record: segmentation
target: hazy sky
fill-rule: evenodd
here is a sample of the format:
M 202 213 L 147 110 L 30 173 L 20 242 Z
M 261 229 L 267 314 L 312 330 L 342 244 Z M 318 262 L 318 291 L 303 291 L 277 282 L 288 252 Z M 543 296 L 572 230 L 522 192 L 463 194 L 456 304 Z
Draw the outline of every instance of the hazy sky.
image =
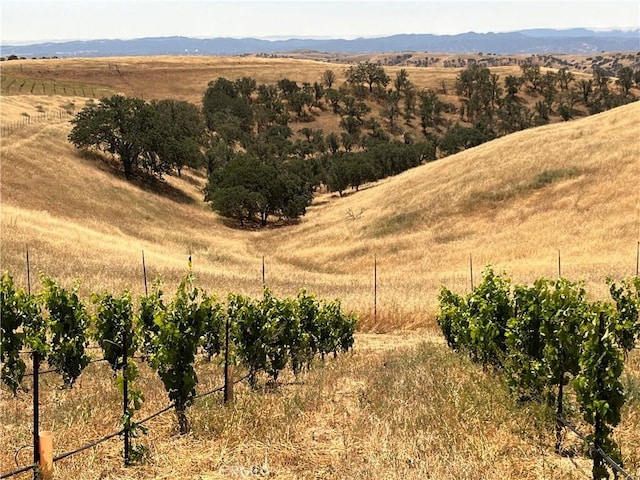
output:
M 127 39 L 153 36 L 230 37 L 323 37 L 352 38 L 363 36 L 383 36 L 401 33 L 453 34 L 474 31 L 479 33 L 502 32 L 531 28 L 560 28 L 583 27 L 598 29 L 637 28 L 640 24 L 640 2 L 611 0 L 502 1 L 456 0 L 425 1 L 379 0 L 326 1 L 318 0 L 279 1 L 261 0 L 212 1 L 196 0 L 168 1 L 148 0 L 0 0 L 1 32 L 0 40 L 3 44 L 82 39 Z

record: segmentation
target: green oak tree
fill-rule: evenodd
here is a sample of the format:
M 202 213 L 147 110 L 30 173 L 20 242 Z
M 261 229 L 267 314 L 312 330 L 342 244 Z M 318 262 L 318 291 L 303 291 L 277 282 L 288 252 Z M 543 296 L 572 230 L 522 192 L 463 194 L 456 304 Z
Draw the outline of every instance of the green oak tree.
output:
M 104 98 L 98 103 L 91 104 L 82 109 L 71 122 L 73 127 L 68 137 L 69 141 L 79 149 L 94 149 L 111 154 L 119 159 L 124 169 L 125 176 L 130 179 L 136 170 L 142 167 L 144 158 L 149 152 L 149 145 L 148 140 L 155 127 L 154 109 L 142 99 L 117 95 L 108 98 Z M 147 162 L 146 167 L 153 173 L 161 174 L 164 170 L 161 165 Z

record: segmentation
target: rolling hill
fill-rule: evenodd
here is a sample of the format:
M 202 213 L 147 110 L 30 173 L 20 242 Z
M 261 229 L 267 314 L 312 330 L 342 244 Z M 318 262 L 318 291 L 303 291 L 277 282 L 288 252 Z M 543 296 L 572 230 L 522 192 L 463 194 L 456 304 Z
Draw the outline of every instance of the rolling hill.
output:
M 121 91 L 150 98 L 176 97 L 198 102 L 210 78 L 250 74 L 263 83 L 287 76 L 304 81 L 317 80 L 328 63 L 269 59 L 166 59 L 42 60 L 2 64 L 0 171 L 0 263 L 22 287 L 27 283 L 25 264 L 28 248 L 33 291 L 40 290 L 37 272 L 44 272 L 67 286 L 79 278 L 84 299 L 93 291 L 130 289 L 134 294 L 144 293 L 142 252 L 149 280 L 162 275 L 168 293 L 174 291 L 191 255 L 197 285 L 222 297 L 231 291 L 260 295 L 264 257 L 267 284 L 277 295 L 293 295 L 303 286 L 325 298 L 338 297 L 361 317 L 354 351 L 322 363 L 298 377 L 284 371 L 277 388 L 267 384 L 255 391 L 242 383 L 236 386 L 236 404 L 224 407 L 216 396 L 200 398 L 188 411 L 192 432 L 177 436 L 172 415 L 156 416 L 138 442 L 149 454 L 140 464 L 124 468 L 119 443 L 114 439 L 56 463 L 56 477 L 81 479 L 106 478 L 242 478 L 259 475 L 274 478 L 496 479 L 586 478 L 591 467 L 582 443 L 568 433 L 562 444 L 569 456 L 555 455 L 554 421 L 547 409 L 515 400 L 500 377 L 446 348 L 433 319 L 441 284 L 461 293 L 469 291 L 471 255 L 476 285 L 483 267 L 490 263 L 520 283 L 557 275 L 559 252 L 563 276 L 584 281 L 592 298 L 608 298 L 605 277 L 626 278 L 635 272 L 640 228 L 640 101 L 586 118 L 521 131 L 367 186 L 344 197 L 321 192 L 298 224 L 243 231 L 214 214 L 202 200 L 203 172 L 188 170 L 159 184 L 126 181 L 110 156 L 78 153 L 67 141 L 71 116 L 93 96 Z M 72 389 L 60 390 L 58 375 L 42 376 L 40 428 L 54 430 L 56 453 L 72 450 L 120 428 L 123 403 L 108 365 L 93 362 Z M 27 464 L 30 452 L 19 452 L 32 435 L 31 389 L 14 396 L 3 387 L 0 400 L 2 474 L 18 460 Z M 630 475 L 640 473 L 639 408 L 640 351 L 634 350 L 626 360 L 625 389 L 629 397 L 615 434 Z M 137 384 L 146 397 L 138 419 L 167 407 L 167 396 L 155 372 L 143 363 Z M 422 88 L 452 83 L 457 69 L 411 69 L 411 78 Z M 215 388 L 223 379 L 218 363 L 198 360 L 199 392 Z M 34 94 L 5 95 L 8 70 L 15 83 Z M 377 265 L 377 312 L 374 317 L 374 261 Z M 313 125 L 325 127 L 330 121 L 319 116 Z
M 588 118 L 519 132 L 366 187 L 344 198 L 320 194 L 299 225 L 246 232 L 227 226 L 202 201 L 203 176 L 197 172 L 188 172 L 181 178 L 170 178 L 157 194 L 145 186 L 126 183 L 104 158 L 79 155 L 66 140 L 70 127 L 66 117 L 41 121 L 2 135 L 2 269 L 9 269 L 22 285 L 25 281 L 25 248 L 29 248 L 33 272 L 42 271 L 66 283 L 80 278 L 84 291 L 121 288 L 143 291 L 141 257 L 143 249 L 150 278 L 160 273 L 168 284 L 174 284 L 185 270 L 188 254 L 193 254 L 195 275 L 207 290 L 226 295 L 230 290 L 258 294 L 262 286 L 261 263 L 265 257 L 268 285 L 279 294 L 294 294 L 303 286 L 326 297 L 341 297 L 346 307 L 360 312 L 362 329 L 384 331 L 403 327 L 432 327 L 437 295 L 442 283 L 461 292 L 469 289 L 469 258 L 472 254 L 476 282 L 484 265 L 492 264 L 522 283 L 539 276 L 557 276 L 559 250 L 562 258 L 562 273 L 574 280 L 585 280 L 592 296 L 606 295 L 605 277 L 627 277 L 635 272 L 636 245 L 640 235 L 640 147 L 639 102 Z M 42 96 L 3 96 L 3 123 L 28 107 L 42 103 Z M 373 319 L 373 257 L 378 263 L 378 316 Z M 68 102 L 70 97 L 46 97 L 52 106 Z

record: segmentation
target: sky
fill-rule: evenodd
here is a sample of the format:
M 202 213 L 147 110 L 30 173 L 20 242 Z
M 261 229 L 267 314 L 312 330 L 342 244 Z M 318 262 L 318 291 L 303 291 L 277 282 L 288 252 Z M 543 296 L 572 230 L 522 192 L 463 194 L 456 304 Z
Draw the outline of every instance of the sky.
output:
M 103 39 L 125 39 L 166 36 L 186 36 L 200 38 L 228 37 L 279 38 L 342 38 L 373 37 L 407 33 L 453 34 L 469 32 L 506 32 L 531 28 L 567 28 L 582 27 L 601 30 L 638 28 L 640 24 L 640 2 L 612 0 L 525 0 L 494 1 L 472 0 L 407 1 L 403 0 L 350 0 L 344 1 L 310 0 L 284 1 L 260 0 L 211 1 L 199 0 L 65 0 L 0 0 L 1 33 L 0 42 L 5 45 L 55 41 Z

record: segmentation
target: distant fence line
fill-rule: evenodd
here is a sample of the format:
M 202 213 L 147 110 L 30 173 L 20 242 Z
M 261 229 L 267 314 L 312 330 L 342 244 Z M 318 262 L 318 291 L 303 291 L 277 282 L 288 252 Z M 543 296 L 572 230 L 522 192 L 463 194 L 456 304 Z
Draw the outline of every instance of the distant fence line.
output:
M 22 115 L 21 119 L 11 122 L 2 122 L 1 129 L 1 134 L 4 135 L 12 133 L 15 131 L 30 125 L 39 123 L 50 120 L 56 120 L 68 118 L 74 113 L 62 108 L 55 111 L 51 111 L 43 112 L 32 115 Z

